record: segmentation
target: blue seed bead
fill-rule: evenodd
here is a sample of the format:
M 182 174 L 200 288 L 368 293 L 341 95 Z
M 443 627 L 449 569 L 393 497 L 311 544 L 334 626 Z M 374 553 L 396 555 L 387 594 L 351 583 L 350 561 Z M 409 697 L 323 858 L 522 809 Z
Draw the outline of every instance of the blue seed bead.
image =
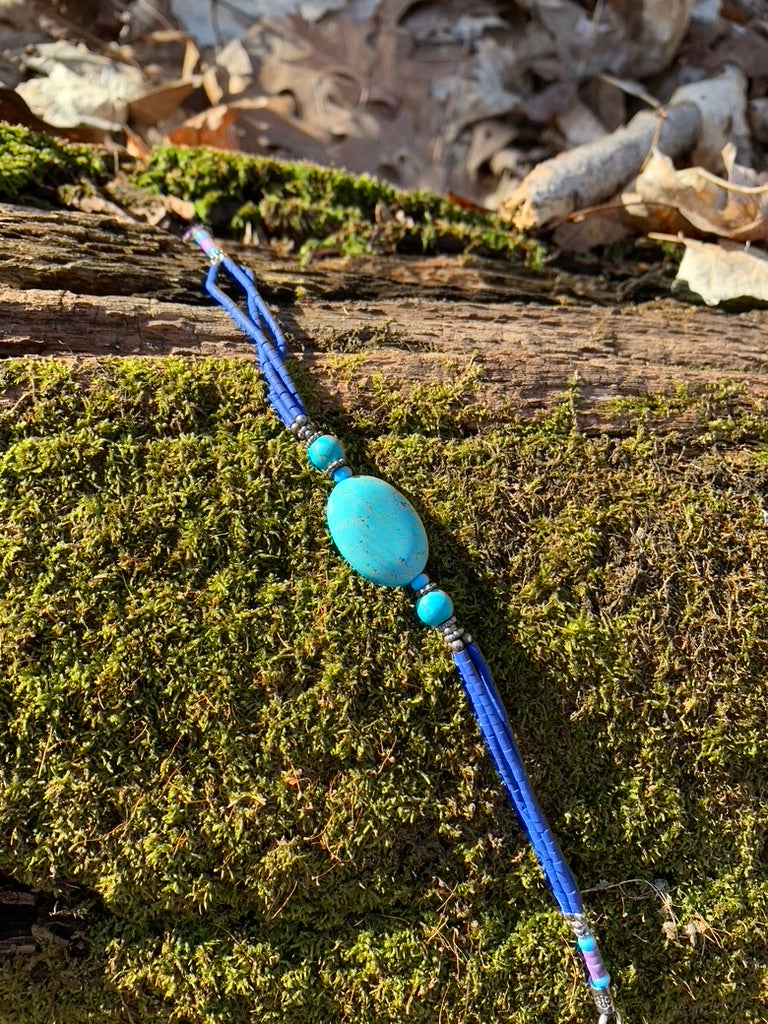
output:
M 333 463 L 344 459 L 344 451 L 341 443 L 335 436 L 325 434 L 315 438 L 308 447 L 307 456 L 312 465 L 320 471 L 326 471 Z
M 429 577 L 426 573 L 422 573 L 409 582 L 408 586 L 414 591 L 418 591 L 427 585 L 430 581 Z
M 342 480 L 350 478 L 353 474 L 352 470 L 346 466 L 341 466 L 332 472 L 332 480 L 337 483 Z
M 579 948 L 582 952 L 592 952 L 596 947 L 596 943 L 594 938 L 590 936 L 578 939 L 577 944 Z
M 418 617 L 425 625 L 436 627 L 443 623 L 453 615 L 454 608 L 453 603 L 449 595 L 440 589 L 436 589 L 425 594 L 416 601 L 415 609 Z
M 602 977 L 595 979 L 590 979 L 589 983 L 592 988 L 598 990 L 608 988 L 611 980 L 610 976 L 607 974 Z

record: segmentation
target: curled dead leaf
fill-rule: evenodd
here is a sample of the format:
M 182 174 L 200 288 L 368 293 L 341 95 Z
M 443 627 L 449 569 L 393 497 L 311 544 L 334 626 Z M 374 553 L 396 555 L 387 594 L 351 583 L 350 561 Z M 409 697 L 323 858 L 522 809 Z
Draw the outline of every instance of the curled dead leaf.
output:
M 737 185 L 698 167 L 677 170 L 669 157 L 655 150 L 636 179 L 634 192 L 645 203 L 666 206 L 676 210 L 692 225 L 701 231 L 737 241 L 758 241 L 768 239 L 768 183 L 756 186 Z

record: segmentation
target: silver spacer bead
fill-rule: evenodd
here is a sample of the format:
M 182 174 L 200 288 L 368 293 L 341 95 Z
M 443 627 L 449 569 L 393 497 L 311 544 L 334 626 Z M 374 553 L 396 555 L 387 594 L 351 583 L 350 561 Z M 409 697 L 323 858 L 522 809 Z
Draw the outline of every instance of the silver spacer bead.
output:
M 439 589 L 436 583 L 430 581 L 422 588 L 415 592 L 414 596 L 416 600 L 417 599 L 426 594 L 435 590 Z
M 451 638 L 452 634 L 463 632 L 459 629 L 455 615 L 451 616 L 437 627 L 447 638 Z
M 298 435 L 299 431 L 306 424 L 310 422 L 306 415 L 300 414 L 290 424 L 288 429 L 293 433 Z
M 444 641 L 452 651 L 460 651 L 464 649 L 466 645 L 472 642 L 472 637 L 459 626 L 455 616 L 452 616 L 447 620 L 435 628 L 441 633 Z
M 328 465 L 325 471 L 328 475 L 332 475 L 336 470 L 340 468 L 346 464 L 345 458 L 339 458 Z
M 585 915 L 581 914 L 570 914 L 564 915 L 566 921 L 572 929 L 577 939 L 586 937 L 591 935 L 590 929 L 586 921 Z
M 299 416 L 293 422 L 290 428 L 299 440 L 307 445 L 311 444 L 313 440 L 322 435 L 322 431 L 306 416 Z

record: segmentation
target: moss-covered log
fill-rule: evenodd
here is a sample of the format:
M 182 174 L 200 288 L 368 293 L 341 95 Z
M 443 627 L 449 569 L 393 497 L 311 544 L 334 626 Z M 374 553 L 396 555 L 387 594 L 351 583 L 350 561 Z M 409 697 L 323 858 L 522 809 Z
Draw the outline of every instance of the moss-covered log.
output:
M 47 361 L 7 361 L 3 367 L 0 430 L 0 654 L 3 675 L 0 814 L 6 870 L 34 889 L 76 884 L 96 897 L 79 910 L 80 953 L 42 942 L 39 957 L 0 969 L 0 1001 L 9 1020 L 49 1021 L 53 1000 L 66 1021 L 313 1022 L 539 1022 L 591 1020 L 574 954 L 483 751 L 440 642 L 414 626 L 407 600 L 355 578 L 335 556 L 322 528 L 325 487 L 264 408 L 257 375 L 247 362 L 104 360 L 83 368 Z M 327 414 L 355 464 L 397 482 L 417 503 L 432 539 L 431 572 L 454 594 L 461 619 L 484 642 L 541 799 L 587 894 L 628 1018 L 665 1024 L 696 1019 L 732 1024 L 761 1020 L 766 990 L 765 755 L 767 641 L 764 502 L 768 419 L 760 407 L 733 412 L 724 393 L 675 397 L 700 428 L 688 449 L 646 430 L 644 407 L 622 411 L 629 429 L 613 440 L 581 434 L 569 400 L 531 425 L 497 413 L 467 430 L 463 383 L 421 387 L 405 401 L 382 382 L 363 409 Z
M 593 1020 L 574 951 L 488 763 L 442 645 L 414 623 L 407 600 L 356 579 L 334 555 L 322 525 L 326 486 L 270 415 L 242 341 L 200 297 L 198 257 L 167 232 L 108 216 L 5 206 L 0 212 L 0 352 L 0 704 L 0 909 L 9 925 L 0 952 L 29 950 L 0 962 L 2 1023 L 199 1024 L 556 1024 Z M 288 329 L 297 359 L 294 369 L 314 415 L 343 439 L 354 467 L 378 473 L 407 491 L 423 516 L 431 541 L 430 572 L 453 594 L 461 620 L 484 644 L 538 792 L 584 890 L 628 1021 L 739 1024 L 764 1020 L 768 989 L 766 841 L 768 598 L 765 567 L 768 419 L 765 401 L 765 314 L 732 315 L 658 304 L 615 310 L 586 306 L 596 287 L 531 265 L 530 254 L 489 261 L 433 251 L 423 259 L 372 251 L 300 263 L 265 248 L 243 250 Z M 265 167 L 256 205 L 242 164 L 219 157 L 234 209 L 170 158 L 153 165 L 156 184 L 200 205 L 230 233 L 236 217 L 279 217 L 273 198 L 296 181 Z M 19 140 L 5 198 L 59 201 L 63 176 L 74 189 L 81 169 L 105 189 L 106 170 L 82 152 L 34 140 L 32 173 Z

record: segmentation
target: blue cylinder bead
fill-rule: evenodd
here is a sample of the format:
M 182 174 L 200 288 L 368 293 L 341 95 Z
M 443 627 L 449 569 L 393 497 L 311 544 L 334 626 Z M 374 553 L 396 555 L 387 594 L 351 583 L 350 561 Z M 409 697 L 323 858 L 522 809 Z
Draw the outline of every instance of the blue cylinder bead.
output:
M 337 483 L 352 476 L 353 474 L 352 470 L 346 466 L 341 466 L 332 471 L 332 479 Z
M 596 943 L 594 938 L 590 936 L 577 939 L 577 945 L 582 952 L 592 952 L 596 947 Z
M 428 543 L 425 530 L 416 510 L 400 492 L 380 478 L 362 475 L 349 477 L 338 482 L 330 494 L 326 506 L 326 520 L 331 537 L 344 560 L 364 578 L 386 586 L 405 586 L 425 569 L 428 553 Z
M 453 614 L 454 608 L 453 603 L 449 595 L 440 589 L 436 589 L 426 593 L 417 599 L 415 606 L 417 616 L 425 625 L 436 627 L 448 620 Z
M 429 576 L 425 573 L 421 573 L 412 580 L 408 584 L 413 591 L 419 591 L 430 583 Z
M 332 435 L 324 434 L 314 439 L 307 448 L 307 457 L 312 465 L 320 471 L 327 471 L 332 464 L 344 460 L 345 455 L 343 447 L 340 441 Z

